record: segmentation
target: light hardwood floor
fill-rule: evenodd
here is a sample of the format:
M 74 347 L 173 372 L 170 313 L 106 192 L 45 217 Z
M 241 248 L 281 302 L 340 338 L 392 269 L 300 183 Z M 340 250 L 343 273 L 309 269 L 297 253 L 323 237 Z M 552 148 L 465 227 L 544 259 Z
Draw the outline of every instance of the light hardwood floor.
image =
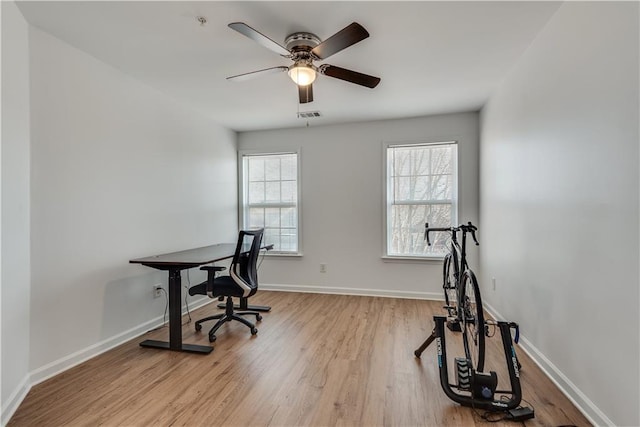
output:
M 445 396 L 439 384 L 435 345 L 430 346 L 418 360 L 412 353 L 432 331 L 433 316 L 443 314 L 441 302 L 403 299 L 259 291 L 250 303 L 270 305 L 274 308 L 257 325 L 260 333 L 252 338 L 248 328 L 236 322 L 228 323 L 218 331 L 214 351 L 207 356 L 140 348 L 138 343 L 145 338 L 166 339 L 169 330 L 165 327 L 117 347 L 34 387 L 11 419 L 9 426 L 94 426 L 98 425 L 155 426 L 181 425 L 298 426 L 350 425 L 357 426 L 459 426 L 488 425 L 479 412 L 457 405 Z M 521 377 L 524 397 L 535 410 L 536 418 L 524 424 L 530 426 L 590 425 L 586 419 L 523 352 L 518 352 L 522 367 Z M 488 340 L 487 369 L 497 370 L 501 389 L 509 385 L 497 335 Z M 208 345 L 207 332 L 212 323 L 205 323 L 197 334 L 184 317 L 183 341 Z M 447 349 L 450 355 L 460 348 L 460 334 L 447 333 Z M 213 303 L 192 313 L 193 321 L 220 310 Z M 513 421 L 496 425 L 514 426 Z

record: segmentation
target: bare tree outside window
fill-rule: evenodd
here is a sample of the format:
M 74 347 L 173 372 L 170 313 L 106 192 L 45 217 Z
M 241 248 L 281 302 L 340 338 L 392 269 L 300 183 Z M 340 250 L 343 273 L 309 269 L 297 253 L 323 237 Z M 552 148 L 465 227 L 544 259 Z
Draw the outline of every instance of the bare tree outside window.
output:
M 455 224 L 457 213 L 456 205 L 457 191 L 456 169 L 457 145 L 453 142 L 446 143 L 399 145 L 387 146 L 387 254 L 393 256 L 436 256 L 445 254 L 447 250 L 447 234 L 433 236 L 433 244 L 430 248 L 424 239 L 425 222 L 435 227 L 446 227 Z

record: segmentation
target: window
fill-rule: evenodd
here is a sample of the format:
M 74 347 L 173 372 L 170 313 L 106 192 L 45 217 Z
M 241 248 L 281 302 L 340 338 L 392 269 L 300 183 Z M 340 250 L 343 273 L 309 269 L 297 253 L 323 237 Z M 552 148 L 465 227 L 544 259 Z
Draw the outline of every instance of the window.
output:
M 425 225 L 427 221 L 432 227 L 448 227 L 457 223 L 457 145 L 454 141 L 445 143 L 390 145 L 386 146 L 387 189 L 386 206 L 386 255 L 393 257 L 441 257 L 447 252 L 447 233 L 438 233 L 431 235 L 432 247 L 428 246 L 424 238 Z
M 240 167 L 241 185 L 241 228 L 265 228 L 264 244 L 274 244 L 274 250 L 269 253 L 296 254 L 300 252 L 299 215 L 299 168 L 298 153 L 279 153 L 257 154 L 241 153 Z

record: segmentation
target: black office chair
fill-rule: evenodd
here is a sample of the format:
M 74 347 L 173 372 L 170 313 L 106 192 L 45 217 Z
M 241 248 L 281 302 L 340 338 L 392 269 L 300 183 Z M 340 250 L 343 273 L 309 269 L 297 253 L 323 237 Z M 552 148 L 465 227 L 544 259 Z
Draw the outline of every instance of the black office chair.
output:
M 206 270 L 208 274 L 208 280 L 190 288 L 188 293 L 192 296 L 198 294 L 220 299 L 227 298 L 225 312 L 198 320 L 195 324 L 195 330 L 199 332 L 202 328 L 201 324 L 206 321 L 219 319 L 209 332 L 209 341 L 212 342 L 216 340 L 215 332 L 226 322 L 236 320 L 249 327 L 253 336 L 259 331 L 251 322 L 240 316 L 247 315 L 256 315 L 256 321 L 261 321 L 262 317 L 257 311 L 234 311 L 232 296 L 240 298 L 242 308 L 247 306 L 247 298 L 255 294 L 258 288 L 257 273 L 257 261 L 260 250 L 264 229 L 240 231 L 236 248 L 229 270 L 229 275 L 216 277 L 216 273 L 226 268 L 218 266 L 203 266 L 200 270 Z

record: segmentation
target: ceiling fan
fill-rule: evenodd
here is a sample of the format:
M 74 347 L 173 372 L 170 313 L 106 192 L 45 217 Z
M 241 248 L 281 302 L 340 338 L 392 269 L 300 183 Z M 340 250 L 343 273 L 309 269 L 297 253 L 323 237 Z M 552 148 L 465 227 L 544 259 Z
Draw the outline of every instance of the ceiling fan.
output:
M 313 90 L 312 85 L 318 73 L 370 88 L 374 88 L 380 83 L 380 78 L 335 66 L 327 64 L 316 66 L 312 63 L 317 60 L 323 60 L 340 51 L 369 37 L 369 33 L 359 24 L 354 22 L 322 42 L 315 34 L 304 32 L 296 32 L 286 37 L 284 47 L 241 21 L 227 25 L 232 29 L 251 39 L 284 57 L 291 59 L 294 63 L 290 66 L 278 66 L 228 77 L 227 80 L 242 81 L 258 76 L 286 71 L 294 82 L 298 85 L 299 103 L 308 103 L 313 101 Z

